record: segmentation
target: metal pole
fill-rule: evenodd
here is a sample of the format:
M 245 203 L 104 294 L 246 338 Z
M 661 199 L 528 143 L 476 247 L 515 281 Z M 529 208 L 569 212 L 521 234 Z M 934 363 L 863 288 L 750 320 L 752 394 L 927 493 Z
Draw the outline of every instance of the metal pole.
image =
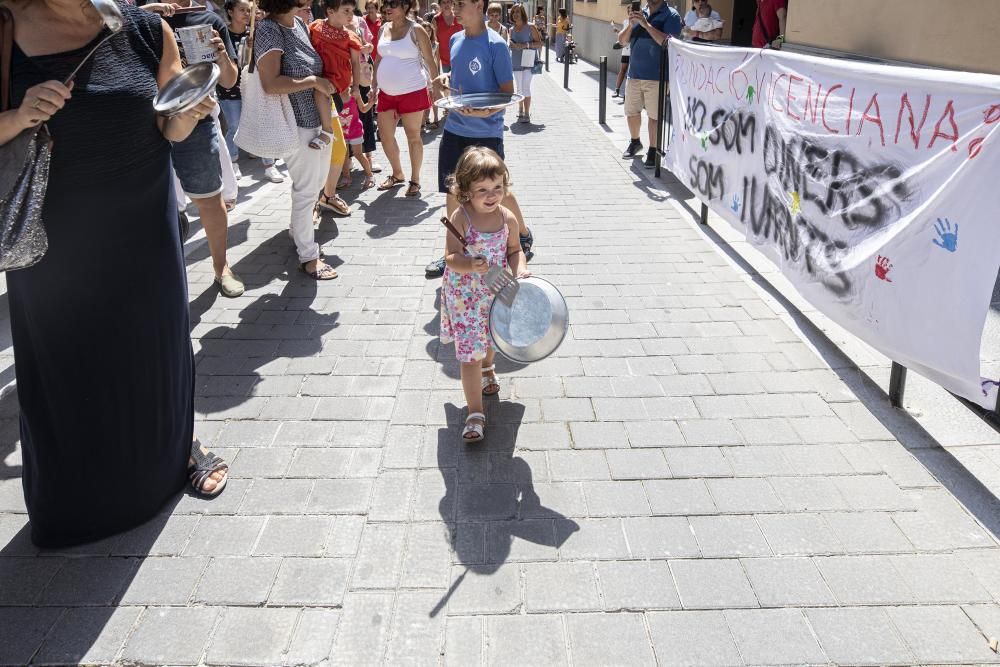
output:
M 890 374 L 889 391 L 889 399 L 892 406 L 898 408 L 902 407 L 906 381 L 907 369 L 896 362 L 892 362 Z
M 563 62 L 564 66 L 564 89 L 569 89 L 570 58 L 570 52 L 568 49 L 564 49 L 564 58 Z
M 549 59 L 550 43 L 548 32 L 547 31 L 544 39 L 545 43 L 545 71 L 548 72 L 550 71 L 549 63 Z
M 655 169 L 654 173 L 655 177 L 659 178 L 661 173 L 661 151 L 663 146 L 664 126 L 664 115 L 666 92 L 667 64 L 667 49 L 666 42 L 661 46 L 660 63 L 658 97 L 657 109 L 659 110 L 657 122 L 655 156 Z
M 601 56 L 599 60 L 600 79 L 599 96 L 599 124 L 604 125 L 606 121 L 607 79 L 608 74 L 607 67 L 607 56 Z

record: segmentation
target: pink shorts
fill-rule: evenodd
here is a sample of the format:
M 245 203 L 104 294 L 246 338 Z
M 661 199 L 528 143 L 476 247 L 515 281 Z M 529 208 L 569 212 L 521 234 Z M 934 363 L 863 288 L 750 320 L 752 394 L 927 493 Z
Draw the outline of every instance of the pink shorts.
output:
M 426 87 L 421 89 L 400 95 L 391 95 L 380 90 L 378 94 L 377 108 L 379 113 L 394 111 L 401 116 L 407 114 L 425 111 L 431 107 L 431 101 L 430 96 Z

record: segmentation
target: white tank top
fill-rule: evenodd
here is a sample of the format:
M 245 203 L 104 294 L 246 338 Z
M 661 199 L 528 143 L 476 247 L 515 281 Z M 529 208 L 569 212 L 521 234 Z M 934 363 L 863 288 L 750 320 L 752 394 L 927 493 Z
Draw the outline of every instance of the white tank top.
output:
M 378 52 L 381 58 L 378 68 L 377 77 L 379 88 L 390 95 L 397 96 L 427 88 L 429 82 L 420 55 L 419 50 L 412 34 L 413 23 L 401 39 L 391 40 L 391 25 L 386 23 L 378 43 Z

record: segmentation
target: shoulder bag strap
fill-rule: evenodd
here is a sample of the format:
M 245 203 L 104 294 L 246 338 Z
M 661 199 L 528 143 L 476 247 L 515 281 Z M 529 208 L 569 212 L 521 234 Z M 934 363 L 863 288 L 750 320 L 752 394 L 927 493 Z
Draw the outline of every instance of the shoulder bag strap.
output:
M 14 22 L 13 15 L 7 7 L 0 7 L 0 112 L 6 111 L 10 108 L 12 52 L 14 37 Z

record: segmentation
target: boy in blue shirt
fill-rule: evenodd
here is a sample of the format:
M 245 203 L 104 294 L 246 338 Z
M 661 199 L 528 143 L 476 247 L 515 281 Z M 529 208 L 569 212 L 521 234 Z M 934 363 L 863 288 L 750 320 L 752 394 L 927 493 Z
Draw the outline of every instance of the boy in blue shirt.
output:
M 455 10 L 457 19 L 464 26 L 464 30 L 452 36 L 450 45 L 451 69 L 449 84 L 452 94 L 465 94 L 491 92 L 514 93 L 513 70 L 510 51 L 502 37 L 487 27 L 485 19 L 485 0 L 457 0 Z M 504 112 L 465 108 L 448 114 L 439 148 L 438 171 L 439 192 L 447 193 L 447 214 L 449 219 L 458 206 L 458 202 L 449 192 L 446 181 L 453 172 L 463 152 L 471 146 L 482 146 L 494 150 L 503 158 Z M 521 244 L 527 256 L 533 240 L 523 221 L 523 216 L 514 194 L 508 194 L 502 204 L 516 216 L 519 223 Z M 443 257 L 426 266 L 426 274 L 431 277 L 443 275 L 445 262 Z

